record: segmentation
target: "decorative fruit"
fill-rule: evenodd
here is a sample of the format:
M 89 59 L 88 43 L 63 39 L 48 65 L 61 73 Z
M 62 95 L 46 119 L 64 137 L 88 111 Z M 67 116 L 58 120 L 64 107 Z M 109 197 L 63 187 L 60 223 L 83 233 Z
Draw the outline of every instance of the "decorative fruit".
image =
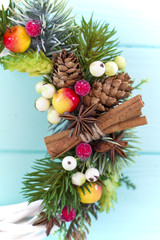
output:
M 118 67 L 116 63 L 112 61 L 110 61 L 106 63 L 105 66 L 105 74 L 109 76 L 111 76 L 115 75 L 118 71 Z
M 90 66 L 90 72 L 93 76 L 98 77 L 102 76 L 105 72 L 105 65 L 100 61 L 97 61 L 93 62 Z
M 41 21 L 39 20 L 32 20 L 28 22 L 25 28 L 28 35 L 32 37 L 36 37 L 40 35 L 41 34 L 42 26 Z
M 51 105 L 49 109 L 48 110 L 49 113 L 50 111 L 55 110 L 53 106 Z
M 75 186 L 80 186 L 84 184 L 86 182 L 86 178 L 85 174 L 82 173 L 82 172 L 78 172 L 72 175 L 72 179 L 70 180 L 72 180 L 72 184 L 77 185 Z
M 48 84 L 44 84 L 42 87 L 41 92 L 42 96 L 49 99 L 53 97 L 53 96 L 56 92 L 56 91 L 55 87 L 51 84 L 47 83 Z
M 12 27 L 8 29 L 5 33 L 3 37 L 3 42 L 6 48 L 15 53 L 21 53 L 26 51 L 29 47 L 31 43 L 31 39 L 29 35 L 26 32 L 25 28 L 21 26 L 12 26 Z
M 65 206 L 62 211 L 61 218 L 62 221 L 68 222 L 74 220 L 75 216 L 76 218 L 76 213 L 74 209 L 72 208 L 71 210 L 70 206 L 67 212 L 67 207 Z
M 77 161 L 74 157 L 70 156 L 65 157 L 62 161 L 62 165 L 65 170 L 70 171 L 71 171 L 75 169 L 77 165 Z
M 90 191 L 90 193 L 85 187 L 85 195 L 83 192 L 81 188 L 79 187 L 77 187 L 77 189 L 79 193 L 80 197 L 80 201 L 85 204 L 90 204 L 96 202 L 101 198 L 102 192 L 102 187 L 96 183 L 91 183 L 90 182 L 91 186 L 90 185 L 86 183 L 87 187 Z
M 2 5 L 3 5 L 5 12 L 8 8 L 10 3 L 10 0 L 2 0 L 4 1 L 0 1 L 0 11 L 2 11 Z
M 37 93 L 41 94 L 41 93 L 43 86 L 45 83 L 44 81 L 40 81 L 35 85 L 35 89 Z
M 80 143 L 76 148 L 76 154 L 79 158 L 83 160 L 89 157 L 92 153 L 92 149 L 90 144 L 86 143 Z
M 39 111 L 43 112 L 48 110 L 50 106 L 50 101 L 47 99 L 43 97 L 40 97 L 36 100 L 35 105 L 36 109 Z
M 87 95 L 90 91 L 91 88 L 89 82 L 85 81 L 87 80 L 82 79 L 82 80 L 77 81 L 74 87 L 75 91 L 79 96 L 83 96 Z
M 49 123 L 53 124 L 57 124 L 61 121 L 61 117 L 60 119 L 59 115 L 55 109 L 51 110 L 49 110 L 48 113 L 47 118 Z
M 74 111 L 77 107 L 79 103 L 79 98 L 78 96 L 72 89 L 68 88 L 62 88 L 55 93 L 53 97 L 52 103 L 54 107 L 57 111 L 58 113 L 63 114 L 65 112 L 70 112 Z
M 85 172 L 86 179 L 90 182 L 96 182 L 97 181 L 99 177 L 99 173 L 98 169 L 94 168 L 90 168 L 86 170 L 88 171 Z
M 125 58 L 121 56 L 116 56 L 118 57 L 115 57 L 114 61 L 118 66 L 119 71 L 120 70 L 124 68 L 125 68 L 127 63 Z

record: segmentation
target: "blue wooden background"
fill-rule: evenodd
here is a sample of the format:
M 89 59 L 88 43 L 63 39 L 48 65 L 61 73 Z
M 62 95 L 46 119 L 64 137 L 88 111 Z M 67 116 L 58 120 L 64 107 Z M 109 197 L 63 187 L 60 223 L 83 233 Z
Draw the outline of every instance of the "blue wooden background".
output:
M 111 27 L 116 27 L 117 31 L 117 35 L 120 39 L 120 48 L 128 61 L 127 70 L 132 78 L 136 77 L 137 81 L 143 78 L 150 78 L 149 84 L 144 85 L 142 94 L 146 105 L 143 112 L 148 117 L 148 125 L 137 129 L 138 134 L 141 138 L 141 143 L 142 153 L 136 160 L 138 163 L 126 171 L 138 188 L 134 191 L 129 191 L 123 186 L 118 192 L 118 202 L 108 216 L 106 213 L 99 214 L 99 221 L 93 221 L 88 240 L 133 240 L 160 240 L 160 171 L 160 120 L 159 99 L 160 79 L 159 75 L 160 45 L 160 28 L 159 5 L 158 0 L 147 1 L 139 0 L 132 1 L 122 0 L 121 1 L 115 0 L 110 1 L 96 0 L 70 0 L 69 3 L 74 7 L 74 11 L 77 15 L 77 19 L 80 20 L 82 13 L 87 19 L 94 10 L 94 19 L 105 20 L 110 23 Z M 11 73 L 0 68 L 0 109 L 1 113 L 0 122 L 0 205 L 4 205 L 22 202 L 24 200 L 20 192 L 22 186 L 21 181 L 24 174 L 29 171 L 34 160 L 43 157 L 46 151 L 43 137 L 49 135 L 46 117 L 46 113 L 37 112 L 34 107 L 34 102 L 38 95 L 34 89 L 36 83 L 41 78 L 31 78 L 26 74 L 19 73 L 15 72 Z

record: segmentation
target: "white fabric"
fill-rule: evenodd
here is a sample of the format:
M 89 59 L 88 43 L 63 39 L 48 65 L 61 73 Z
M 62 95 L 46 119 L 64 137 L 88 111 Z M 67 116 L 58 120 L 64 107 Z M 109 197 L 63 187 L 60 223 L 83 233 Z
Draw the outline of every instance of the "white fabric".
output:
M 35 202 L 30 204 L 29 206 L 27 202 L 6 206 L 1 206 L 0 209 L 0 239 L 7 240 L 37 240 L 41 240 L 46 237 L 46 227 L 45 225 L 37 226 L 32 226 L 33 222 L 35 222 L 36 218 L 36 215 L 40 213 L 42 209 L 41 202 L 42 201 L 37 201 Z M 56 228 L 53 228 L 52 230 L 52 231 Z

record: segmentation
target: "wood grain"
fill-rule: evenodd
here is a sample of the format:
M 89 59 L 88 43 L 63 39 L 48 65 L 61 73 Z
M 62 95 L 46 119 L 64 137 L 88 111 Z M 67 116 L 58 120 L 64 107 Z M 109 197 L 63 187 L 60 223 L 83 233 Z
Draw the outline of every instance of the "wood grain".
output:
M 141 148 L 149 155 L 143 155 L 137 159 L 137 164 L 128 170 L 126 174 L 130 175 L 131 179 L 136 183 L 137 187 L 135 191 L 129 191 L 124 187 L 118 191 L 118 203 L 108 216 L 106 213 L 99 214 L 99 221 L 92 221 L 92 227 L 88 240 L 156 240 L 160 239 L 159 219 L 160 205 L 160 190 L 159 186 L 160 178 L 160 145 L 159 141 L 160 127 L 159 94 L 160 84 L 159 69 L 160 47 L 160 26 L 159 1 L 155 0 L 150 1 L 138 0 L 133 1 L 121 0 L 106 1 L 102 0 L 97 1 L 91 0 L 86 1 L 70 0 L 71 5 L 73 6 L 79 22 L 82 14 L 88 19 L 93 11 L 96 18 L 100 20 L 110 22 L 112 27 L 116 27 L 117 31 L 117 36 L 120 40 L 120 45 L 124 55 L 128 61 L 127 70 L 134 79 L 136 76 L 137 82 L 142 78 L 150 78 L 149 83 L 143 86 L 143 91 L 138 91 L 134 94 L 142 94 L 145 105 L 142 114 L 147 115 L 148 125 L 137 129 L 137 132 L 141 139 Z M 45 155 L 39 152 L 45 152 L 45 145 L 43 141 L 43 137 L 49 135 L 46 114 L 37 112 L 34 107 L 34 102 L 39 96 L 34 89 L 35 85 L 41 78 L 30 78 L 27 74 L 5 71 L 0 68 L 0 95 L 1 99 L 0 104 L 1 113 L 0 124 L 0 193 L 1 191 L 0 205 L 4 205 L 23 201 L 22 195 L 20 194 L 22 177 L 30 168 L 34 160 Z M 54 238 L 47 238 L 48 240 Z

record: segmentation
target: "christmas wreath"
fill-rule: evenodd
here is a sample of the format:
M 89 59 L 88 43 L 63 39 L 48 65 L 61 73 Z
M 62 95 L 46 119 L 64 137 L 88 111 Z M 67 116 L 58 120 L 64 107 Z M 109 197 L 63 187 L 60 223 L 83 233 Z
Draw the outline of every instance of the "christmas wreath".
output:
M 146 117 L 142 115 L 141 109 L 144 105 L 140 95 L 132 96 L 132 92 L 137 90 L 147 80 L 143 80 L 137 85 L 125 70 L 126 60 L 117 49 L 118 41 L 115 37 L 115 29 L 110 30 L 109 24 L 105 22 L 94 21 L 93 14 L 87 22 L 83 16 L 79 25 L 71 15 L 71 9 L 66 9 L 66 2 L 62 0 L 26 0 L 18 1 L 5 1 L 0 10 L 0 51 L 9 50 L 0 60 L 3 67 L 11 71 L 28 72 L 30 76 L 42 76 L 42 80 L 36 84 L 35 90 L 41 95 L 35 102 L 35 108 L 42 112 L 48 111 L 47 117 L 52 135 L 44 138 L 48 152 L 44 158 L 36 161 L 32 171 L 24 177 L 23 193 L 29 203 L 39 200 L 42 200 L 42 209 L 33 226 L 46 224 L 46 234 L 49 235 L 54 224 L 58 226 L 59 239 L 86 239 L 86 235 L 89 231 L 87 225 L 91 225 L 91 215 L 97 218 L 98 213 L 106 210 L 107 214 L 113 206 L 113 202 L 117 200 L 116 191 L 124 182 L 129 187 L 135 188 L 128 177 L 123 175 L 123 168 L 133 163 L 138 151 L 136 134 L 133 128 L 147 124 Z

